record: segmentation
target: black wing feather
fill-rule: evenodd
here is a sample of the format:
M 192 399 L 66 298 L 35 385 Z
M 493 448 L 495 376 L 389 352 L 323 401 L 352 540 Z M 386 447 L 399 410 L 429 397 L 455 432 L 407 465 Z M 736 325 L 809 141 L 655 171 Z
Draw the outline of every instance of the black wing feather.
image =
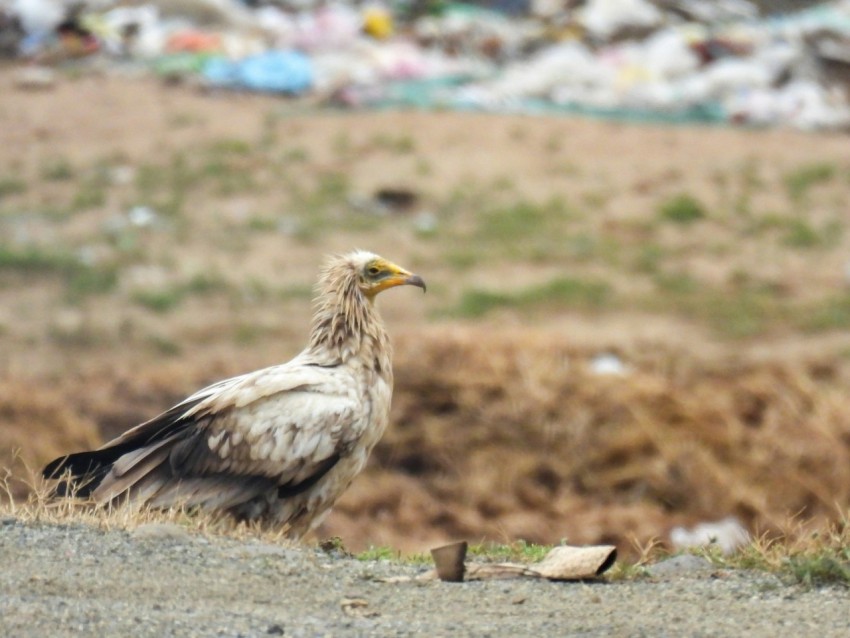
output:
M 282 499 L 294 496 L 305 491 L 313 486 L 335 466 L 340 459 L 340 454 L 336 453 L 323 461 L 314 473 L 299 483 L 295 484 L 286 484 L 278 487 L 278 497 Z
M 123 455 L 175 435 L 193 424 L 194 418 L 185 416 L 186 412 L 204 399 L 203 398 L 179 404 L 138 427 L 138 432 L 126 439 L 102 449 L 80 452 L 60 457 L 47 464 L 42 471 L 42 476 L 46 479 L 58 479 L 70 473 L 70 480 L 60 481 L 54 489 L 54 495 L 62 497 L 72 494 L 83 498 L 87 497 L 95 490 L 117 460 Z

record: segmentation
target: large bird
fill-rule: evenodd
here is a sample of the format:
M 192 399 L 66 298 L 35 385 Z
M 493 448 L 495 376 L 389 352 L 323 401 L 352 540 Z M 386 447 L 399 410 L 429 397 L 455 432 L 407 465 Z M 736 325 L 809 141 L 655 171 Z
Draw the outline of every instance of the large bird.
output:
M 96 450 L 76 453 L 53 460 L 42 470 L 45 478 L 61 478 L 55 489 L 58 496 L 88 497 L 101 504 L 127 498 L 154 507 L 186 506 L 225 511 L 239 519 L 260 520 L 286 528 L 290 537 L 297 538 L 316 527 L 359 472 L 387 426 L 393 383 L 390 341 L 373 301 L 378 293 L 395 286 L 411 285 L 426 289 L 422 278 L 370 252 L 357 251 L 330 259 L 320 274 L 308 347 L 291 361 L 212 384 L 151 420 L 135 427 Z

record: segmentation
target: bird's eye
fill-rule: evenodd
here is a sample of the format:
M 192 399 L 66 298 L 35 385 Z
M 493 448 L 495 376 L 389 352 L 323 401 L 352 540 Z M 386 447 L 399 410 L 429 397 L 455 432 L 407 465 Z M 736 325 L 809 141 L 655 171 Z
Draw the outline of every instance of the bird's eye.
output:
M 377 266 L 372 266 L 368 269 L 368 273 L 373 276 L 379 274 L 380 270 Z

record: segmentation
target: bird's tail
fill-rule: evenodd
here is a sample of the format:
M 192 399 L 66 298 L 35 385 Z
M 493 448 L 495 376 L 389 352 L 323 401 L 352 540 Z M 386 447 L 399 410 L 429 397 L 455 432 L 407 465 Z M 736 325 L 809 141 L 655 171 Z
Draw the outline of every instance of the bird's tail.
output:
M 97 450 L 81 452 L 60 457 L 47 464 L 42 471 L 42 475 L 45 479 L 52 480 L 59 479 L 52 491 L 52 496 L 59 497 L 72 496 L 82 498 L 88 498 L 97 488 L 111 469 L 114 462 L 125 452 L 114 448 L 108 448 Z

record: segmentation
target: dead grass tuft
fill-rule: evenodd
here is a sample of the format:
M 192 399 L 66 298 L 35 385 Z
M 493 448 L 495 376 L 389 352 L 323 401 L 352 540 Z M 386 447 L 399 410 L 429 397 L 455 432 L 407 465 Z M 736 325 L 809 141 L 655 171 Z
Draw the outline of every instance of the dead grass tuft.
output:
M 721 567 L 762 569 L 774 572 L 793 582 L 809 587 L 837 585 L 850 588 L 850 510 L 839 511 L 835 521 L 821 528 L 812 530 L 811 525 L 793 517 L 778 538 L 763 534 L 734 555 L 726 557 L 710 549 L 703 553 L 713 562 Z
M 167 509 L 155 509 L 131 503 L 124 503 L 117 505 L 97 505 L 91 499 L 53 498 L 50 485 L 42 479 L 37 471 L 27 467 L 25 479 L 19 474 L 15 476 L 7 469 L 0 481 L 0 515 L 11 516 L 24 523 L 62 525 L 87 525 L 103 530 L 133 530 L 143 525 L 168 523 L 205 536 L 224 536 L 241 540 L 252 539 L 287 545 L 293 544 L 285 535 L 285 529 L 275 529 L 255 523 L 237 522 L 229 516 L 200 510 L 175 507 Z M 23 499 L 19 497 L 22 484 L 26 486 L 27 496 Z

